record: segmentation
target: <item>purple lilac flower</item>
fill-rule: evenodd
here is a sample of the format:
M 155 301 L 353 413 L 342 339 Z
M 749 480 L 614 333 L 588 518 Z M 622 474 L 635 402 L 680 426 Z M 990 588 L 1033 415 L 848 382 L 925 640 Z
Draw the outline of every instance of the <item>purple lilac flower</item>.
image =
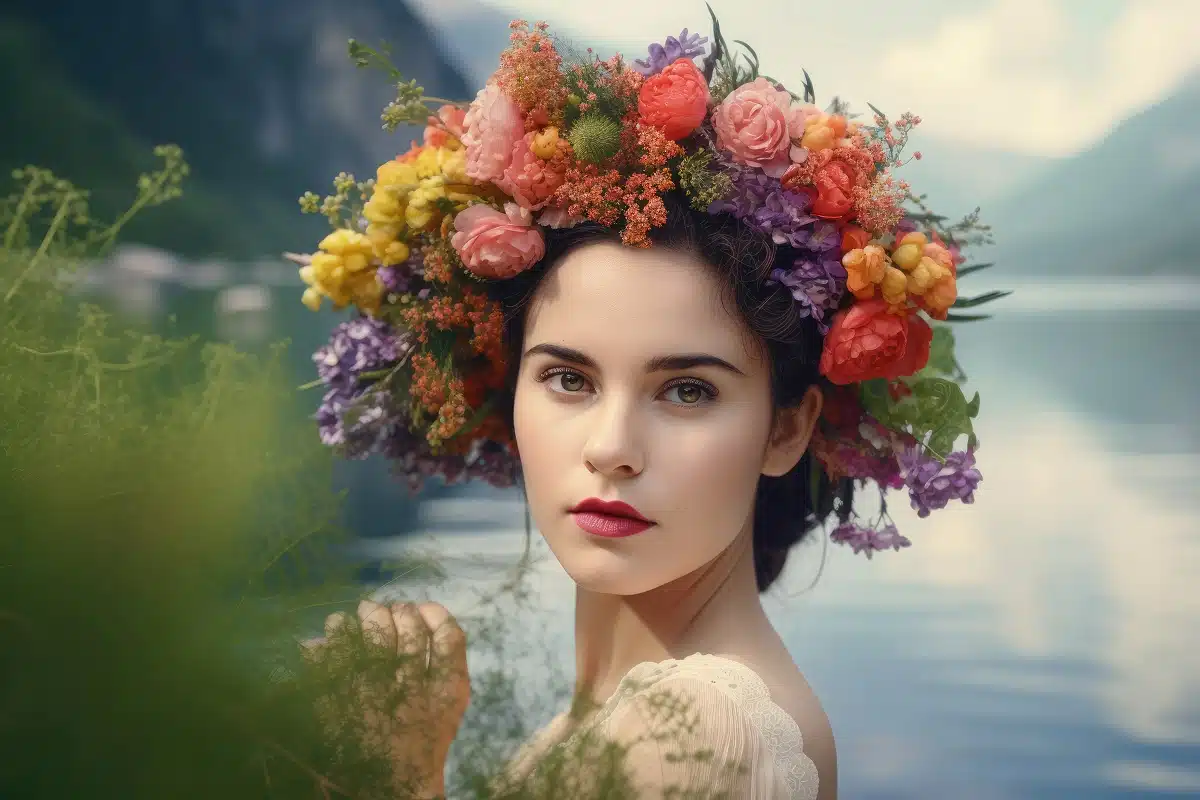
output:
M 697 34 L 692 34 L 685 28 L 678 37 L 668 36 L 664 44 L 652 43 L 648 48 L 649 60 L 634 60 L 634 69 L 647 78 L 657 74 L 680 58 L 694 58 L 704 54 L 704 45 L 709 39 Z
M 899 533 L 894 524 L 889 524 L 882 528 L 868 528 L 852 522 L 840 524 L 830 535 L 831 540 L 836 543 L 848 545 L 852 548 L 855 554 L 865 554 L 869 560 L 875 552 L 891 549 L 898 551 L 903 548 L 911 546 L 911 541 Z
M 424 268 L 423 255 L 415 247 L 410 253 L 409 258 L 399 264 L 380 267 L 377 271 L 378 280 L 389 292 L 399 294 L 414 291 L 423 280 Z
M 364 315 L 340 324 L 332 331 L 329 342 L 314 353 L 313 358 L 320 380 L 332 389 L 353 394 L 363 373 L 384 369 L 392 365 L 408 351 L 410 344 L 408 336 L 398 336 L 389 324 Z
M 808 248 L 818 220 L 808 214 L 812 201 L 807 194 L 795 192 L 783 188 L 778 179 L 772 178 L 757 170 L 733 167 L 727 171 L 734 184 L 731 197 L 714 202 L 708 209 L 709 213 L 730 213 L 751 227 L 770 235 L 775 243 L 804 249 Z M 826 238 L 821 238 L 819 246 L 826 249 Z
M 834 222 L 820 221 L 813 225 L 806 244 L 807 249 L 814 253 L 822 254 L 835 253 L 834 259 L 840 255 L 841 236 L 838 227 Z
M 913 507 L 920 517 L 927 517 L 931 511 L 943 508 L 952 500 L 957 499 L 970 505 L 974 499 L 974 493 L 982 478 L 981 474 L 975 467 L 975 459 L 972 451 L 959 451 L 950 453 L 943 464 L 916 446 L 898 454 Z
M 343 457 L 354 460 L 361 460 L 378 451 L 396 425 L 397 416 L 390 409 L 391 398 L 390 393 L 381 389 L 372 389 L 356 397 L 334 389 L 326 393 L 315 417 L 318 424 L 319 435 L 323 444 L 337 448 Z
M 848 275 L 840 262 L 833 258 L 815 259 L 802 257 L 796 259 L 790 269 L 774 269 L 771 274 L 771 280 L 787 287 L 800 306 L 802 315 L 813 317 L 822 335 L 828 333 L 829 325 L 825 315 L 836 310 L 842 298 Z
M 517 459 L 509 450 L 496 442 L 477 441 L 468 455 L 445 452 L 433 453 L 424 437 L 403 426 L 397 426 L 380 448 L 380 452 L 392 462 L 394 472 L 406 481 L 411 492 L 419 492 L 428 479 L 439 478 L 447 485 L 474 480 L 481 480 L 499 488 L 506 488 L 514 485 L 519 466 Z

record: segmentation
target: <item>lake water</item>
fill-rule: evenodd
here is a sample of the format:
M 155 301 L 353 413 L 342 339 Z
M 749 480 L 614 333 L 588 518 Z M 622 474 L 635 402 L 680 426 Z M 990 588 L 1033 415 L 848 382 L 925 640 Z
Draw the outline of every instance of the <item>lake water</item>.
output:
M 794 552 L 783 581 L 764 599 L 771 617 L 830 714 L 838 741 L 842 792 L 845 798 L 961 798 L 972 800 L 1200 796 L 1200 413 L 1200 280 L 1164 276 L 1117 281 L 1073 280 L 1020 285 L 1016 295 L 995 304 L 996 319 L 956 328 L 961 359 L 982 399 L 980 464 L 985 476 L 976 501 L 918 521 L 897 496 L 893 514 L 915 546 L 868 561 L 840 547 L 803 546 Z M 516 495 L 480 490 L 450 491 L 412 505 L 379 464 L 342 464 L 341 476 L 352 487 L 350 524 L 369 535 L 410 528 L 415 535 L 364 540 L 364 547 L 381 556 L 432 547 L 449 575 L 441 583 L 406 581 L 406 596 L 441 600 L 463 619 L 508 617 L 511 639 L 503 665 L 520 675 L 521 705 L 535 725 L 548 718 L 573 679 L 572 584 L 535 536 L 535 566 L 523 582 L 531 600 L 517 612 L 504 600 L 481 605 L 477 598 L 510 577 L 525 545 L 523 510 Z M 266 294 L 228 294 L 218 279 L 211 295 L 187 287 L 194 319 L 217 317 L 217 329 L 246 340 L 292 336 L 299 383 L 311 379 L 307 356 L 333 322 L 303 312 L 289 274 L 276 281 L 257 279 Z M 471 668 L 488 668 L 488 653 L 475 652 Z
M 979 460 L 985 477 L 976 502 L 918 520 L 897 497 L 896 518 L 915 546 L 868 561 L 838 547 L 804 546 L 794 552 L 782 585 L 765 599 L 771 617 L 828 711 L 837 737 L 844 798 L 970 798 L 976 800 L 1200 795 L 1200 491 L 1200 418 L 1195 411 L 1200 382 L 1200 305 L 1174 295 L 1109 288 L 1093 291 L 1085 312 L 1059 312 L 1073 292 L 1061 288 L 1058 302 L 1038 296 L 998 307 L 998 319 L 958 328 L 960 358 L 983 397 Z M 425 503 L 419 508 L 419 536 L 370 543 L 379 554 L 432 545 L 443 556 L 450 578 L 442 584 L 407 584 L 406 595 L 441 600 L 458 614 L 505 613 L 504 606 L 472 607 L 474 593 L 507 577 L 524 544 L 521 507 L 513 496 L 471 492 Z M 565 690 L 572 676 L 572 584 L 538 540 L 539 562 L 527 580 L 534 607 L 521 613 L 507 662 L 536 701 L 549 683 Z M 552 702 L 531 702 L 535 722 L 552 714 Z

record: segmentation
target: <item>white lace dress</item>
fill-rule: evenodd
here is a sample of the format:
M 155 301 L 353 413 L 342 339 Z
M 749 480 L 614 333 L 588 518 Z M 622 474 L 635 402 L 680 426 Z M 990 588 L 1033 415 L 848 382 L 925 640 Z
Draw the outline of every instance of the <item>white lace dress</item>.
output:
M 771 700 L 767 686 L 749 666 L 723 657 L 699 654 L 682 659 L 642 663 L 634 667 L 622 680 L 612 697 L 592 716 L 577 725 L 566 712 L 557 717 L 520 750 L 510 764 L 509 775 L 517 780 L 535 777 L 546 763 L 543 757 L 576 745 L 585 733 L 600 734 L 595 738 L 629 747 L 624 766 L 645 799 L 664 795 L 739 800 L 816 799 L 819 779 L 815 765 L 804 752 L 801 731 L 791 716 Z

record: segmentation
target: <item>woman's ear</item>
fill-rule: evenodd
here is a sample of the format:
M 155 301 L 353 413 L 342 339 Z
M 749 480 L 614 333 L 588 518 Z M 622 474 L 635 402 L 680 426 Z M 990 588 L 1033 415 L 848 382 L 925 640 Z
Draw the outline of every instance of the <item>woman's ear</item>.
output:
M 782 409 L 777 413 L 774 428 L 765 453 L 762 474 L 772 477 L 779 477 L 789 472 L 799 461 L 807 448 L 815 426 L 821 414 L 823 399 L 821 391 L 815 387 L 810 387 L 801 402 L 794 407 Z

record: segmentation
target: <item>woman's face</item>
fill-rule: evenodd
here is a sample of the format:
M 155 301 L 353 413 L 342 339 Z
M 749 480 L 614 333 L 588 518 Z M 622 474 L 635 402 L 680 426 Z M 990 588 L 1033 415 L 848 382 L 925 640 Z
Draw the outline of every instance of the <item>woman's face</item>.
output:
M 760 474 L 782 475 L 800 458 L 820 405 L 818 397 L 790 416 L 790 426 L 777 426 L 771 400 L 768 364 L 743 324 L 725 309 L 717 280 L 695 256 L 661 247 L 640 250 L 613 243 L 594 243 L 572 250 L 543 280 L 528 314 L 515 401 L 515 432 L 533 519 L 562 565 L 578 584 L 593 591 L 623 595 L 641 594 L 692 573 L 720 555 L 743 532 L 749 532 L 755 491 Z M 601 533 L 628 533 L 628 525 L 574 509 L 589 498 L 627 503 L 653 524 L 632 535 L 613 537 Z

